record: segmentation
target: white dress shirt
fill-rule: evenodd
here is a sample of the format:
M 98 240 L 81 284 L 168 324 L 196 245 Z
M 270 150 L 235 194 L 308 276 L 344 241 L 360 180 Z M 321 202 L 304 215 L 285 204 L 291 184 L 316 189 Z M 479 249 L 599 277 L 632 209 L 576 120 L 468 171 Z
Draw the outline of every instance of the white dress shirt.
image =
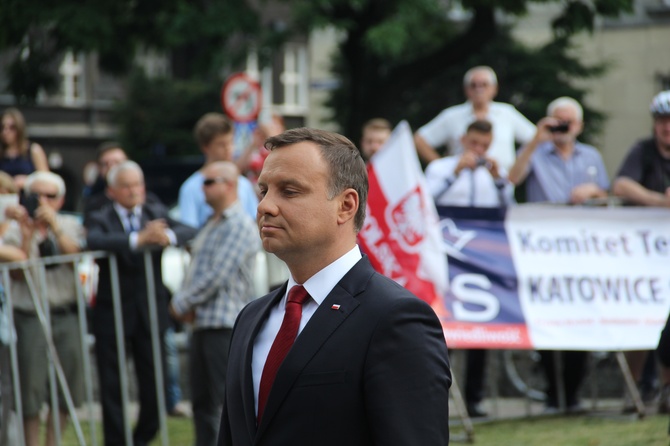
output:
M 113 206 L 120 218 L 126 232 L 129 233 L 129 245 L 132 250 L 137 250 L 138 231 L 142 229 L 142 205 L 137 205 L 131 209 L 128 209 L 122 206 L 117 202 L 113 202 Z M 166 228 L 166 233 L 172 246 L 177 246 L 177 239 L 176 235 L 172 229 Z M 133 227 L 138 229 L 130 231 Z M 131 223 L 130 218 L 135 220 Z
M 494 180 L 486 166 L 480 166 L 474 169 L 465 168 L 460 171 L 458 177 L 454 173 L 461 156 L 451 156 L 432 161 L 427 167 L 425 173 L 428 190 L 438 206 L 490 207 L 499 207 L 506 206 L 514 202 L 514 192 L 511 183 L 506 180 L 507 172 L 501 168 L 499 172 L 501 178 Z
M 302 284 L 311 297 L 303 304 L 298 336 L 321 304 L 337 284 L 362 257 L 359 247 L 355 245 L 351 250 L 318 272 Z M 277 305 L 272 308 L 268 318 L 263 324 L 254 341 L 254 346 L 252 364 L 252 371 L 256 414 L 258 410 L 258 396 L 260 383 L 263 370 L 267 357 L 283 321 L 288 291 L 295 285 L 300 285 L 290 276 L 288 282 L 287 291 Z
M 489 107 L 489 112 L 486 118 L 492 125 L 493 140 L 486 154 L 498 162 L 499 166 L 506 170 L 510 169 L 516 157 L 515 148 L 515 141 L 523 145 L 532 139 L 536 130 L 535 126 L 510 104 L 492 102 Z M 434 148 L 444 145 L 448 146 L 450 156 L 460 154 L 463 150 L 460 139 L 465 133 L 468 125 L 477 120 L 471 102 L 468 101 L 462 104 L 450 107 L 444 110 L 428 123 L 418 130 L 418 134 L 430 145 Z

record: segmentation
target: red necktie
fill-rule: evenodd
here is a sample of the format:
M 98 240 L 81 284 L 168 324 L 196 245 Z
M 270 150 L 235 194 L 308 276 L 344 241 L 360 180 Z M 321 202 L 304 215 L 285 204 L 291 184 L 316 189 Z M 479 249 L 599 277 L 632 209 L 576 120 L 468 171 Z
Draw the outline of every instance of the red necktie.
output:
M 257 420 L 260 422 L 270 390 L 273 384 L 278 369 L 293 344 L 298 333 L 302 312 L 302 306 L 310 296 L 302 285 L 297 285 L 292 287 L 288 294 L 288 298 L 285 310 L 284 318 L 278 333 L 272 345 L 265 363 L 260 382 L 258 400 L 258 413 Z

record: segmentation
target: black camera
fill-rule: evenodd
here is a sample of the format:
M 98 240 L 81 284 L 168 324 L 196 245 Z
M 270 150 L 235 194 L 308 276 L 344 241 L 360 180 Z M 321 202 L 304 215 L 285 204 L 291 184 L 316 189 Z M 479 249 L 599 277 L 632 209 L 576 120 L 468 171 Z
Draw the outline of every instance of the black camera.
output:
M 476 162 L 476 167 L 485 166 L 483 167 L 490 168 L 490 164 L 488 160 L 487 159 L 482 157 L 483 158 L 478 158 Z
M 37 208 L 38 208 L 40 204 L 38 195 L 30 193 L 32 194 L 22 195 L 20 199 L 20 203 L 26 210 L 30 218 L 34 218 L 35 212 Z
M 38 244 L 38 248 L 40 257 L 43 258 L 59 255 L 60 251 L 56 242 L 52 238 L 48 237 Z M 59 266 L 59 264 L 46 264 L 45 267 L 47 269 L 51 269 Z
M 567 133 L 569 130 L 570 123 L 569 122 L 561 121 L 558 125 L 554 126 L 549 126 L 548 128 L 551 133 Z

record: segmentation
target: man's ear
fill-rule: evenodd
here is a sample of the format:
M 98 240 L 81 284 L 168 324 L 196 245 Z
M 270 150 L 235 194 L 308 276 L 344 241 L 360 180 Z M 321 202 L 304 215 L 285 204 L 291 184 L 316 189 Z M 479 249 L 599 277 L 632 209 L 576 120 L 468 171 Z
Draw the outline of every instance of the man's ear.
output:
M 351 220 L 353 220 L 358 210 L 359 204 L 359 197 L 357 192 L 353 188 L 349 188 L 342 191 L 339 198 L 340 204 L 338 215 L 338 224 L 343 224 Z

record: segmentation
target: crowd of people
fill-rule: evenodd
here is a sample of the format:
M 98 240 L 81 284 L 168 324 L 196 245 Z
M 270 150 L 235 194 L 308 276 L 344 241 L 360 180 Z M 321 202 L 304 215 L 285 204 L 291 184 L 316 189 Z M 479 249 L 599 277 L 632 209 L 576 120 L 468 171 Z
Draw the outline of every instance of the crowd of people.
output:
M 654 123 L 653 136 L 635 144 L 625 158 L 611 186 L 600 152 L 595 148 L 577 140 L 584 127 L 582 106 L 574 98 L 560 97 L 548 104 L 546 116 L 533 126 L 512 105 L 493 102 L 498 87 L 495 72 L 489 67 L 481 66 L 470 69 L 464 77 L 466 103 L 448 108 L 415 133 L 415 142 L 419 156 L 429 163 L 425 171 L 428 189 L 438 205 L 449 206 L 495 207 L 508 206 L 514 202 L 513 186 L 525 185 L 526 202 L 579 205 L 604 203 L 610 193 L 629 205 L 670 207 L 670 91 L 660 92 L 651 102 L 650 109 Z M 643 369 L 647 356 L 652 377 L 655 364 L 654 355 L 648 356 L 646 352 L 631 352 L 628 356 L 633 375 L 647 400 L 659 397 L 659 409 L 664 413 L 670 411 L 670 375 L 665 370 L 670 352 L 667 347 L 670 330 L 666 329 L 662 335 L 657 356 L 663 365 L 663 382 L 660 393 L 654 384 L 643 378 Z M 466 359 L 465 397 L 468 413 L 473 417 L 487 416 L 480 403 L 484 397 L 486 350 L 468 350 Z M 588 351 L 562 352 L 562 380 L 564 384 L 564 400 L 569 413 L 583 410 L 579 400 L 579 390 L 586 373 Z M 547 382 L 546 413 L 557 412 L 561 398 L 558 394 L 554 352 L 540 351 L 541 363 Z M 450 156 L 438 158 L 434 148 L 446 144 Z M 521 146 L 515 154 L 515 143 Z
M 356 235 L 363 222 L 368 187 L 364 163 L 383 147 L 393 128 L 387 120 L 375 117 L 364 125 L 359 149 L 341 135 L 310 129 L 285 130 L 279 116 L 260 126 L 239 158 L 233 159 L 234 124 L 221 113 L 206 113 L 194 125 L 194 137 L 205 163 L 180 186 L 177 219 L 171 217 L 165 205 L 145 187 L 143 169 L 116 143 L 103 143 L 97 153 L 97 177 L 86 192 L 82 220 L 59 213 L 66 195 L 64 179 L 49 171 L 43 147 L 27 139 L 25 120 L 16 108 L 3 112 L 0 157 L 0 193 L 18 197 L 4 207 L 0 227 L 0 261 L 8 262 L 101 250 L 115 254 L 125 350 L 134 363 L 140 409 L 130 440 L 125 431 L 113 293 L 115 286 L 109 259 L 99 259 L 99 282 L 90 317 L 95 349 L 105 445 L 149 444 L 160 427 L 144 252 L 152 264 L 159 333 L 167 412 L 177 414 L 179 375 L 169 364 L 175 322 L 190 326 L 189 362 L 190 390 L 196 445 L 235 444 L 247 444 L 250 435 L 269 435 L 291 444 L 365 444 L 370 437 L 424 444 L 447 444 L 446 402 L 451 381 L 450 368 L 439 322 L 430 308 L 373 271 L 356 245 Z M 525 184 L 526 201 L 565 204 L 597 204 L 613 195 L 632 205 L 670 207 L 670 91 L 660 93 L 652 100 L 653 135 L 632 147 L 611 184 L 598 149 L 577 140 L 584 127 L 582 106 L 572 98 L 560 97 L 548 104 L 546 116 L 534 125 L 511 105 L 493 101 L 499 88 L 493 69 L 481 66 L 468 70 L 462 81 L 467 102 L 447 108 L 414 135 L 418 157 L 427 163 L 425 174 L 429 192 L 439 206 L 504 207 L 515 204 L 514 187 Z M 25 439 L 28 446 L 39 445 L 41 409 L 48 398 L 49 331 L 75 406 L 83 401 L 82 357 L 73 262 L 46 264 L 44 281 L 33 267 L 13 272 L 9 285 L 13 299 Z M 587 352 L 562 352 L 564 395 L 558 396 L 553 352 L 540 352 L 547 381 L 547 412 L 556 411 L 562 399 L 570 412 L 580 411 L 579 390 L 586 371 Z M 468 350 L 466 358 L 465 400 L 469 415 L 484 417 L 486 350 Z M 284 262 L 289 272 L 270 295 L 256 300 L 253 278 L 257 253 L 262 249 Z M 180 289 L 171 296 L 161 279 L 161 259 L 165 247 L 187 245 L 192 258 Z M 670 411 L 670 328 L 663 330 L 657 356 L 662 365 L 661 411 Z M 58 398 L 59 430 L 48 416 L 46 443 L 51 445 L 69 417 L 62 395 Z M 647 351 L 628 354 L 633 375 L 642 385 L 644 364 L 656 361 Z M 292 415 L 310 406 L 308 433 Z M 7 385 L 8 369 L 0 368 L 3 390 Z M 48 331 L 39 316 L 39 310 L 48 315 Z M 343 429 L 327 429 L 336 418 Z M 371 419 L 360 415 L 372 409 L 377 415 Z M 438 147 L 446 146 L 447 156 L 439 157 Z M 0 329 L 0 345 L 10 342 Z M 296 337 L 305 328 L 310 340 Z M 297 433 L 310 434 L 296 442 Z

